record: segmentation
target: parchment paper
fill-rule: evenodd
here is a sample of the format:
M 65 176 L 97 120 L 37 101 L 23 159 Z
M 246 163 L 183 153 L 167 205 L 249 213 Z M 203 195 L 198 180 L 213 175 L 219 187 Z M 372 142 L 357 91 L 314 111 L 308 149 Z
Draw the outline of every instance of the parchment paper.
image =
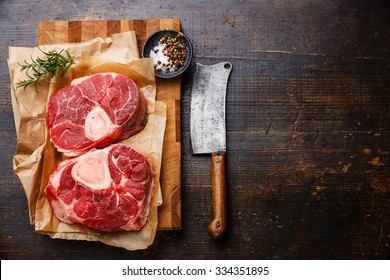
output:
M 31 223 L 37 232 L 49 235 L 53 238 L 99 241 L 109 245 L 125 248 L 129 250 L 145 249 L 153 242 L 157 227 L 159 196 L 159 181 L 161 164 L 162 150 L 166 119 L 166 103 L 155 101 L 156 88 L 153 64 L 152 59 L 140 59 L 136 39 L 134 32 L 125 32 L 113 35 L 109 38 L 97 38 L 87 42 L 81 43 L 46 45 L 40 47 L 42 51 L 57 50 L 68 50 L 76 63 L 64 77 L 60 79 L 52 78 L 51 83 L 43 82 L 37 94 L 33 85 L 24 90 L 17 87 L 18 81 L 26 78 L 26 74 L 19 71 L 20 67 L 18 63 L 22 63 L 38 56 L 45 57 L 38 48 L 30 48 L 10 47 L 8 63 L 11 81 L 11 92 L 17 139 L 16 151 L 13 160 L 13 167 L 21 182 L 27 197 Z M 93 230 L 78 224 L 71 225 L 59 221 L 53 213 L 44 193 L 50 175 L 57 167 L 58 163 L 66 158 L 56 151 L 50 140 L 46 120 L 46 106 L 49 96 L 60 88 L 67 85 L 75 78 L 102 72 L 114 72 L 126 75 L 133 80 L 147 99 L 149 119 L 145 129 L 133 136 L 120 142 L 126 143 L 147 155 L 155 170 L 155 188 L 147 223 L 140 231 L 106 233 Z

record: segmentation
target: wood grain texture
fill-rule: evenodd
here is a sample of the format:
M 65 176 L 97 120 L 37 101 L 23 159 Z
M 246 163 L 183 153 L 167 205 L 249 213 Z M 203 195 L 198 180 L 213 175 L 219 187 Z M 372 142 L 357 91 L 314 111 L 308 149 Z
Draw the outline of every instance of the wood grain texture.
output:
M 256 0 L 239 1 L 185 0 L 179 5 L 173 0 L 163 2 L 143 0 L 127 1 L 23 0 L 17 1 L 0 1 L 0 24 L 2 28 L 0 44 L 0 144 L 2 155 L 0 162 L 0 258 L 5 259 L 166 259 L 317 259 L 326 260 L 355 259 L 390 260 L 390 35 L 389 0 L 320 0 L 316 1 Z M 29 223 L 24 192 L 10 165 L 16 144 L 6 61 L 9 46 L 36 46 L 38 21 L 84 19 L 108 19 L 125 30 L 156 28 L 156 20 L 163 15 L 170 18 L 180 17 L 182 30 L 192 41 L 194 48 L 194 61 L 181 78 L 181 99 L 176 101 L 176 115 L 181 112 L 180 125 L 175 128 L 181 131 L 181 188 L 182 230 L 158 231 L 154 244 L 146 250 L 131 252 L 93 242 L 54 240 L 34 232 Z M 217 242 L 208 236 L 207 227 L 212 215 L 210 156 L 192 155 L 190 141 L 190 96 L 195 63 L 212 64 L 229 60 L 233 66 L 228 85 L 226 100 L 227 147 L 226 164 L 227 205 L 229 225 L 225 239 Z M 153 19 L 153 28 L 140 22 L 121 20 L 141 18 Z M 54 4 L 55 9 L 41 9 Z
M 159 208 L 159 222 L 158 229 L 171 230 L 176 230 L 181 228 L 181 194 L 180 190 L 181 182 L 181 167 L 180 110 L 181 88 L 181 77 L 173 79 L 156 79 L 157 91 L 156 99 L 167 103 L 167 126 L 163 146 L 163 150 L 161 183 L 163 199 L 163 206 Z M 108 37 L 116 33 L 127 31 L 135 31 L 140 52 L 144 41 L 148 35 L 157 30 L 167 28 L 180 30 L 180 20 L 176 19 L 158 19 L 154 20 L 103 20 L 69 21 L 40 22 L 38 29 L 38 45 L 69 42 L 74 43 L 86 41 L 98 37 Z
M 226 160 L 225 153 L 211 153 L 211 165 L 212 187 L 213 216 L 208 226 L 208 231 L 211 237 L 217 240 L 222 239 L 225 235 L 227 230 L 228 224 L 227 216 L 226 185 Z

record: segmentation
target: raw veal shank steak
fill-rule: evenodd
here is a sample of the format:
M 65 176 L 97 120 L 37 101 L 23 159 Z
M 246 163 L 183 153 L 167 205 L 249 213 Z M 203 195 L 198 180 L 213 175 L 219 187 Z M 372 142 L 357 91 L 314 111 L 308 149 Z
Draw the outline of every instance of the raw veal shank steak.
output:
M 99 231 L 139 230 L 145 225 L 149 212 L 154 186 L 154 170 L 144 155 L 126 144 L 114 144 L 103 149 L 94 149 L 80 156 L 62 162 L 54 173 L 50 176 L 48 185 L 45 190 L 46 196 L 57 218 L 69 224 L 78 223 Z
M 76 156 L 84 153 L 94 147 L 104 147 L 118 140 L 126 139 L 130 136 L 135 134 L 143 129 L 147 122 L 147 107 L 146 100 L 133 81 L 124 75 L 113 73 L 101 73 L 72 80 L 70 85 L 59 90 L 50 97 L 48 105 L 48 110 L 47 119 L 50 130 L 50 138 L 59 152 L 63 152 L 67 156 Z

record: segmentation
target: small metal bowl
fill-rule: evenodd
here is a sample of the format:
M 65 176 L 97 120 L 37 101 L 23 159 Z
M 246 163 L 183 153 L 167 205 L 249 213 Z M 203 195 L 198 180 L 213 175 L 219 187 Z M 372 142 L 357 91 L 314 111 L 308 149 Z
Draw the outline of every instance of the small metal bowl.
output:
M 179 36 L 178 39 L 182 44 L 186 50 L 186 56 L 184 61 L 184 65 L 177 70 L 172 72 L 167 72 L 155 70 L 155 76 L 162 78 L 171 78 L 176 77 L 180 75 L 187 69 L 191 62 L 193 54 L 192 45 L 188 37 L 181 32 L 176 30 L 168 29 L 164 29 L 153 33 L 148 37 L 144 43 L 142 50 L 142 55 L 145 59 L 150 57 L 150 52 L 155 48 L 162 37 L 172 37 L 170 38 L 176 37 L 180 32 L 182 36 Z

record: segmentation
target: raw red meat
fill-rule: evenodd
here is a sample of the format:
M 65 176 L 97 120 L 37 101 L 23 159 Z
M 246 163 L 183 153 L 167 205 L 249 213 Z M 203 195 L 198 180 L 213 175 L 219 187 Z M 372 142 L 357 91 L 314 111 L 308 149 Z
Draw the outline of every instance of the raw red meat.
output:
M 139 230 L 145 225 L 149 212 L 154 186 L 154 170 L 144 155 L 126 144 L 114 144 L 103 149 L 94 149 L 80 156 L 62 162 L 57 169 L 50 177 L 49 182 L 45 190 L 46 196 L 57 218 L 69 224 L 78 223 L 99 231 Z
M 127 77 L 123 75 L 115 73 L 101 73 L 73 80 L 70 85 L 59 90 L 51 96 L 48 105 L 48 112 L 47 119 L 50 130 L 50 138 L 59 152 L 63 152 L 66 156 L 73 157 L 84 153 L 94 147 L 104 147 L 118 140 L 125 139 L 139 132 L 145 127 L 148 118 L 147 113 L 147 105 L 146 100 L 133 81 Z

